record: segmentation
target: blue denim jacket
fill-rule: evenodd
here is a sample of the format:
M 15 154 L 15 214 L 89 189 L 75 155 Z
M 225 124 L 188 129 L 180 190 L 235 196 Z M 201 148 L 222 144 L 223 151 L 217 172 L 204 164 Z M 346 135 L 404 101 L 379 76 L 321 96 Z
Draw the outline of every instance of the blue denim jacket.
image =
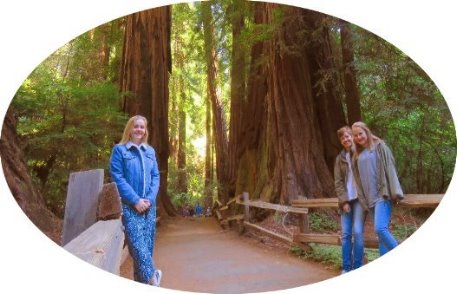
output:
M 144 143 L 138 146 L 129 141 L 127 144 L 118 144 L 114 146 L 111 157 L 110 164 L 110 171 L 112 179 L 116 183 L 122 202 L 131 205 L 137 204 L 141 197 L 149 200 L 151 205 L 155 205 L 160 182 L 160 177 L 154 149 L 150 146 Z

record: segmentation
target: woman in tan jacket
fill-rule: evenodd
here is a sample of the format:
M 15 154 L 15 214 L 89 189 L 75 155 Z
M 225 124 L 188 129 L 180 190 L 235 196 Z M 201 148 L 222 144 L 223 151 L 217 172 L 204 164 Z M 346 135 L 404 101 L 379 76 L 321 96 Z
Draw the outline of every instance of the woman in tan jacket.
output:
M 339 155 L 336 157 L 334 171 L 335 190 L 339 200 L 341 219 L 342 266 L 342 274 L 360 267 L 363 265 L 364 249 L 364 225 L 366 213 L 359 200 L 354 179 L 352 165 L 352 159 L 355 149 L 353 141 L 351 127 L 345 126 L 337 130 L 337 135 L 343 148 Z

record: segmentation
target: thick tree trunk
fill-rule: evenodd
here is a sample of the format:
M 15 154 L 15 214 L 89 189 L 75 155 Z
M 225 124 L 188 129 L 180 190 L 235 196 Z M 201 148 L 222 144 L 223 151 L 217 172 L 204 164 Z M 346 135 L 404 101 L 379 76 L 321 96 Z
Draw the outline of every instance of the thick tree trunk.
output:
M 303 39 L 303 32 L 313 29 L 308 22 L 312 12 L 298 8 L 288 7 L 283 10 L 284 19 L 271 39 L 253 47 L 251 64 L 258 64 L 260 58 L 265 58 L 267 62 L 256 66 L 252 66 L 248 87 L 248 105 L 243 116 L 243 129 L 247 130 L 243 137 L 244 142 L 238 176 L 237 193 L 242 190 L 250 192 L 253 197 L 275 202 L 288 203 L 299 196 L 305 196 L 309 198 L 330 197 L 334 192 L 332 176 L 326 163 L 323 148 L 324 141 L 316 104 L 317 99 L 313 90 L 313 70 L 311 63 L 316 61 L 309 59 L 318 57 L 311 54 L 311 47 L 306 46 L 308 40 Z M 271 24 L 275 21 L 274 17 L 277 4 L 256 3 L 255 23 Z M 319 99 L 329 99 L 329 95 L 324 95 Z M 330 106 L 333 101 L 326 101 Z M 330 114 L 329 119 L 335 120 Z
M 339 141 L 336 134 L 338 129 L 347 124 L 344 113 L 341 99 L 342 95 L 337 91 L 338 87 L 338 76 L 336 70 L 335 54 L 332 51 L 328 27 L 325 23 L 325 16 L 319 13 L 303 10 L 302 16 L 311 32 L 319 32 L 318 37 L 313 37 L 313 33 L 308 36 L 309 42 L 309 46 L 307 47 L 311 77 L 312 89 L 316 107 L 318 122 L 323 142 L 320 142 L 325 161 L 329 169 L 333 172 L 333 167 L 335 159 L 341 148 Z
M 123 110 L 131 115 L 142 114 L 149 120 L 148 129 L 150 133 L 150 143 L 156 150 L 160 173 L 159 206 L 163 206 L 167 215 L 176 215 L 176 211 L 172 204 L 167 192 L 168 160 L 169 155 L 168 120 L 168 82 L 171 69 L 170 28 L 170 6 L 166 6 L 136 13 L 128 16 L 127 15 L 121 76 L 121 91 L 132 94 L 124 98 L 123 105 Z
M 266 132 L 266 106 L 267 86 L 266 65 L 264 61 L 264 53 L 265 42 L 255 42 L 251 49 L 250 72 L 248 78 L 246 103 L 243 104 L 241 116 L 242 126 L 239 140 L 238 155 L 240 157 L 237 171 L 235 196 L 247 191 L 250 193 L 252 198 L 261 198 L 263 190 L 272 186 L 267 186 L 269 179 L 268 170 L 266 164 L 266 146 L 264 140 Z M 254 24 L 261 25 L 266 23 L 265 11 L 266 7 L 266 3 L 253 3 L 254 15 Z M 265 200 L 270 202 L 269 195 Z M 260 34 L 263 32 L 260 31 L 253 34 Z
M 354 57 L 352 35 L 349 25 L 346 21 L 340 19 L 341 44 L 342 52 L 343 72 L 347 110 L 348 118 L 348 122 L 351 126 L 354 122 L 361 121 L 360 96 L 359 91 L 357 86 L 357 82 L 356 71 L 354 65 Z
M 0 152 L 3 171 L 8 185 L 14 198 L 24 212 L 35 225 L 57 244 L 60 244 L 61 238 L 60 234 L 62 226 L 62 221 L 58 218 L 46 208 L 45 201 L 39 191 L 34 187 L 26 165 L 15 128 L 16 122 L 11 107 L 7 112 L 3 126 L 0 142 Z
M 228 177 L 229 187 L 228 192 L 230 197 L 234 195 L 235 191 L 236 173 L 239 163 L 239 153 L 240 139 L 242 127 L 241 114 L 242 109 L 245 98 L 245 90 L 246 77 L 245 73 L 246 69 L 246 59 L 245 46 L 241 38 L 241 33 L 244 27 L 244 13 L 246 10 L 247 3 L 243 0 L 234 0 L 231 9 L 230 17 L 232 28 L 232 48 L 231 87 L 231 97 L 229 139 L 228 152 Z
M 207 70 L 207 91 L 211 101 L 213 116 L 213 123 L 216 154 L 216 172 L 219 185 L 218 196 L 222 203 L 226 203 L 229 199 L 227 187 L 228 187 L 227 175 L 228 167 L 228 148 L 226 128 L 222 100 L 217 91 L 217 63 L 216 48 L 215 48 L 213 20 L 211 9 L 211 4 L 208 2 L 202 2 L 201 6 L 202 8 L 203 26 L 204 30 L 205 50 Z

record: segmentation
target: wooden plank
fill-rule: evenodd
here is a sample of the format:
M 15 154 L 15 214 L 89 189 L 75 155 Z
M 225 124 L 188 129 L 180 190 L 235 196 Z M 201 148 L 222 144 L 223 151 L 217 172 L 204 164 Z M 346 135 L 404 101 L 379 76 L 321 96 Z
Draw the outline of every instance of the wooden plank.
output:
M 332 245 L 341 245 L 341 236 L 336 234 L 326 234 L 308 233 L 304 234 L 300 233 L 301 234 L 294 234 L 293 239 L 294 242 L 311 243 L 325 244 Z M 365 248 L 378 248 L 378 239 L 371 239 L 365 238 L 364 243 Z
M 259 201 L 255 200 L 257 201 L 250 201 L 246 202 L 244 201 L 239 203 L 239 204 L 251 207 L 256 207 L 260 208 L 269 209 L 286 213 L 308 214 L 308 209 L 304 208 L 295 207 L 276 204 L 269 203 L 267 202 Z
M 303 208 L 338 208 L 338 198 L 320 198 L 316 199 L 301 199 L 293 200 L 292 203 L 292 207 Z
M 258 225 L 245 221 L 243 222 L 245 226 L 258 230 L 272 237 L 285 242 L 292 244 L 293 241 L 292 238 L 287 237 L 276 233 L 268 230 Z
M 219 210 L 215 210 L 216 214 L 218 220 L 221 221 L 222 219 L 222 215 Z
M 402 206 L 414 208 L 427 207 L 436 207 L 440 202 L 445 194 L 405 194 L 405 198 L 397 204 Z M 292 201 L 292 206 L 295 207 L 320 208 L 338 208 L 338 198 L 320 198 L 318 199 L 298 199 Z
M 340 236 L 335 234 L 314 234 L 309 233 L 305 234 L 295 234 L 293 237 L 293 242 L 314 243 L 326 244 L 335 245 L 341 245 L 340 238 Z
M 100 221 L 91 226 L 77 237 L 64 246 L 66 250 L 87 262 L 102 269 L 110 272 L 119 275 L 123 249 L 124 239 L 124 234 L 122 230 L 122 222 L 118 219 L 113 220 Z
M 221 207 L 220 206 L 219 211 L 223 211 L 228 209 L 228 206 L 226 205 Z
M 122 208 L 120 196 L 118 192 L 117 187 L 115 183 L 110 183 L 103 185 L 101 193 L 100 191 L 97 213 L 97 220 L 103 220 L 116 219 L 121 217 L 122 213 Z
M 222 203 L 218 200 L 217 199 L 214 201 L 213 208 L 214 209 L 218 207 L 221 207 L 222 205 Z
M 64 219 L 62 241 L 62 245 L 65 245 L 84 231 L 97 221 L 97 211 L 99 194 L 102 189 L 104 173 L 103 169 L 96 169 L 87 171 L 71 173 L 69 179 Z
M 231 216 L 227 218 L 227 221 L 239 221 L 244 219 L 244 214 L 239 214 L 237 215 Z
M 122 250 L 120 262 L 121 267 L 130 255 L 129 250 L 127 245 L 125 245 Z
M 437 207 L 444 196 L 444 194 L 405 194 L 405 198 L 397 204 L 404 207 L 417 208 L 422 208 L 424 207 L 429 208 L 433 208 Z
M 235 197 L 231 199 L 227 202 L 226 206 L 228 206 L 233 203 L 236 203 L 236 197 Z

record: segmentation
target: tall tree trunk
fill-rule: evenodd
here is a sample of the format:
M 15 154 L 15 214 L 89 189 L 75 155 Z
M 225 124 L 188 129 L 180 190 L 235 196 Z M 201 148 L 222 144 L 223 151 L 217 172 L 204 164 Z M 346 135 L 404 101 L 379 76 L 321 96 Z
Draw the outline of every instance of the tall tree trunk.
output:
M 213 112 L 213 123 L 216 154 L 216 172 L 219 185 L 218 196 L 222 203 L 226 203 L 229 197 L 227 189 L 228 185 L 227 179 L 228 149 L 226 126 L 222 101 L 220 96 L 217 91 L 217 60 L 214 36 L 215 36 L 211 8 L 211 4 L 208 2 L 201 2 L 202 11 L 205 45 L 205 53 L 207 69 L 207 91 L 210 98 Z
M 340 20 L 341 44 L 342 51 L 343 73 L 344 80 L 346 101 L 348 117 L 348 122 L 351 126 L 354 122 L 361 121 L 360 94 L 357 85 L 357 78 L 356 71 L 354 65 L 354 54 L 352 37 L 352 33 L 350 29 L 350 24 L 343 20 Z
M 212 189 L 211 185 L 213 182 L 213 166 L 212 147 L 213 143 L 212 136 L 212 127 L 211 120 L 212 122 L 211 111 L 211 102 L 207 98 L 206 105 L 206 135 L 205 158 L 205 178 L 204 183 L 205 195 L 206 201 L 211 202 L 210 199 L 212 200 Z
M 178 169 L 178 192 L 184 193 L 188 192 L 187 182 L 186 159 L 186 113 L 184 109 L 185 99 L 185 95 L 183 86 L 184 82 L 180 76 L 180 80 L 181 90 L 180 97 L 179 122 L 178 130 L 179 134 L 178 143 L 177 165 Z
M 169 153 L 168 122 L 168 81 L 171 68 L 170 27 L 171 23 L 169 6 L 159 7 L 127 16 L 124 42 L 124 46 L 121 75 L 121 91 L 132 94 L 123 100 L 123 110 L 131 115 L 142 114 L 149 120 L 148 129 L 150 133 L 150 143 L 156 150 L 160 173 L 159 206 L 163 207 L 167 215 L 176 215 L 176 211 L 172 204 L 167 192 L 168 162 Z
M 245 107 L 244 123 L 248 122 L 248 116 L 253 122 L 245 126 L 246 132 L 242 139 L 254 137 L 243 146 L 237 185 L 237 189 L 247 189 L 254 197 L 276 202 L 287 203 L 301 195 L 311 198 L 328 197 L 333 196 L 334 192 L 332 176 L 326 163 L 322 147 L 324 143 L 320 122 L 317 111 L 317 101 L 313 88 L 313 69 L 311 64 L 317 57 L 311 53 L 313 47 L 305 45 L 310 41 L 303 38 L 303 32 L 313 29 L 308 22 L 313 16 L 311 11 L 293 7 L 285 7 L 282 12 L 283 18 L 281 23 L 270 40 L 254 45 L 252 52 L 252 63 L 254 64 L 263 56 L 267 63 L 252 67 L 248 87 L 248 96 L 249 106 Z M 277 23 L 275 10 L 279 7 L 275 4 L 256 3 L 255 23 L 273 24 Z M 328 95 L 324 95 L 319 99 L 330 99 Z M 256 113 L 259 109 L 265 114 Z M 335 120 L 331 115 L 329 119 Z
M 339 141 L 336 134 L 338 129 L 347 124 L 345 117 L 340 93 L 338 93 L 338 75 L 336 69 L 335 55 L 330 44 L 329 28 L 326 24 L 326 17 L 320 13 L 303 10 L 302 16 L 311 32 L 317 32 L 320 34 L 312 33 L 307 37 L 309 44 L 307 48 L 308 54 L 311 77 L 312 89 L 316 107 L 318 122 L 322 138 L 321 144 L 325 161 L 329 169 L 333 172 L 333 167 L 335 159 L 341 148 Z
M 240 139 L 242 127 L 241 114 L 242 109 L 245 98 L 245 89 L 246 77 L 245 73 L 246 69 L 246 61 L 245 46 L 241 37 L 241 33 L 244 27 L 244 12 L 246 11 L 247 3 L 243 0 L 233 0 L 230 12 L 230 17 L 232 28 L 232 48 L 231 87 L 230 125 L 229 132 L 228 159 L 228 177 L 229 187 L 228 192 L 230 196 L 235 194 L 236 171 L 238 170 L 239 159 L 239 153 Z
M 251 198 L 259 198 L 269 179 L 266 163 L 266 146 L 264 142 L 264 138 L 266 133 L 266 106 L 267 86 L 266 65 L 264 59 L 264 48 L 266 42 L 258 41 L 252 45 L 250 56 L 250 69 L 248 77 L 246 103 L 242 104 L 241 123 L 242 126 L 240 134 L 238 151 L 240 159 L 236 175 L 236 190 L 235 195 L 238 195 L 245 191 L 251 192 Z M 264 12 L 267 4 L 258 2 L 253 4 L 254 16 L 254 25 L 262 25 L 266 24 L 266 17 Z M 252 34 L 262 34 L 261 29 L 257 26 L 257 30 Z M 268 201 L 271 199 L 267 198 L 264 200 Z
M 0 141 L 0 152 L 2 165 L 5 178 L 8 185 L 15 200 L 24 212 L 35 225 L 57 244 L 61 243 L 61 235 L 62 221 L 55 216 L 51 211 L 46 208 L 45 200 L 39 191 L 33 186 L 31 177 L 29 174 L 20 145 L 16 131 L 16 120 L 11 107 L 6 114 L 2 129 Z

